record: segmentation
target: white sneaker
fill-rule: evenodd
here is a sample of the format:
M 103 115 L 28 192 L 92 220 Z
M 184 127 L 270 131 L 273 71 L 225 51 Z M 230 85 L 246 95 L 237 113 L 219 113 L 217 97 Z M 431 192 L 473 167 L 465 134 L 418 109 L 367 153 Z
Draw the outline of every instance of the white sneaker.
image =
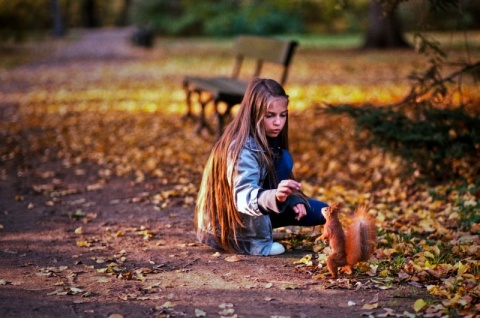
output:
M 273 242 L 271 249 L 269 253 L 269 255 L 277 255 L 281 254 L 285 252 L 285 249 L 283 245 L 279 243 L 275 242 Z

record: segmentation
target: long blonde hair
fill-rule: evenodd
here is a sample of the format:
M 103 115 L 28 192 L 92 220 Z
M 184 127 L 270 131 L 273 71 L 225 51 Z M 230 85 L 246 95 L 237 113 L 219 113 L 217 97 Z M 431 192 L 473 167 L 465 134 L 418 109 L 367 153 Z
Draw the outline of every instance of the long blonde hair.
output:
M 238 246 L 236 239 L 238 231 L 244 226 L 234 203 L 233 190 L 228 181 L 234 176 L 227 176 L 227 157 L 235 163 L 249 135 L 261 149 L 261 161 L 267 168 L 270 184 L 277 187 L 272 152 L 269 147 L 264 125 L 264 118 L 267 112 L 267 107 L 272 97 L 284 97 L 288 100 L 288 96 L 280 84 L 273 80 L 255 78 L 248 85 L 238 113 L 230 124 L 226 127 L 225 131 L 218 141 L 214 144 L 205 168 L 195 210 L 194 220 L 196 233 L 199 231 L 199 217 L 199 213 L 206 213 L 210 223 L 216 243 L 227 251 L 236 251 Z M 278 138 L 280 148 L 288 150 L 288 116 L 287 121 Z

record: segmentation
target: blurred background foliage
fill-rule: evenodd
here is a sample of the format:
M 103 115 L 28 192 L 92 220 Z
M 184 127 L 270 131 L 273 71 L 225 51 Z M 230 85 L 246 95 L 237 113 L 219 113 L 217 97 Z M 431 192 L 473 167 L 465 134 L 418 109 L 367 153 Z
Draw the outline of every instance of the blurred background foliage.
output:
M 480 26 L 480 1 L 476 0 L 0 0 L 0 44 L 17 43 L 31 38 L 38 39 L 49 35 L 64 36 L 70 29 L 124 26 L 135 26 L 141 30 L 148 30 L 152 37 L 230 37 L 240 34 L 275 35 L 285 35 L 307 39 L 309 35 L 336 36 L 343 37 L 360 35 L 364 37 L 363 48 L 414 48 L 429 59 L 424 73 L 412 73 L 412 92 L 404 102 L 394 108 L 371 108 L 366 105 L 330 105 L 333 112 L 346 114 L 354 118 L 358 129 L 372 133 L 372 142 L 413 162 L 413 167 L 446 178 L 452 177 L 449 172 L 455 173 L 456 160 L 460 157 L 478 158 L 480 137 L 478 98 L 471 101 L 461 98 L 459 103 L 452 103 L 450 92 L 457 92 L 465 81 L 477 83 L 480 73 L 480 62 L 468 56 L 464 60 L 451 62 L 447 59 L 445 50 L 432 37 L 418 36 L 418 32 L 441 32 L 478 30 Z M 460 44 L 468 53 L 479 47 L 470 47 L 467 39 Z M 443 68 L 447 65 L 458 68 L 446 76 Z M 403 40 L 406 34 L 417 34 L 413 39 Z M 152 41 L 147 41 L 143 46 L 152 46 Z M 0 45 L 0 53 L 5 51 L 5 45 Z
M 229 36 L 243 33 L 268 35 L 277 34 L 322 33 L 353 33 L 364 32 L 367 27 L 369 0 L 260 0 L 95 0 L 0 0 L 0 40 L 18 41 L 29 35 L 53 31 L 55 23 L 61 23 L 63 28 L 99 27 L 133 25 L 152 28 L 156 34 L 167 36 Z M 380 2 L 395 7 L 404 31 L 413 31 L 426 27 L 430 30 L 443 30 L 474 29 L 480 27 L 480 2 L 475 0 L 380 0 Z M 55 21 L 55 15 L 61 18 Z

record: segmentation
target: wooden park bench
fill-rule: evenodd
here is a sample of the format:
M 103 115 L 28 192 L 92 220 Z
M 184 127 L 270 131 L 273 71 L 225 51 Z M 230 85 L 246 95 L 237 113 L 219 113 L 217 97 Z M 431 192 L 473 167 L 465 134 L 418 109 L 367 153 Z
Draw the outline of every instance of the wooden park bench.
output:
M 198 122 L 197 134 L 203 129 L 207 129 L 212 135 L 214 132 L 206 122 L 205 113 L 206 106 L 211 103 L 214 105 L 214 110 L 218 121 L 217 134 L 217 138 L 223 131 L 225 120 L 231 113 L 232 108 L 236 105 L 240 104 L 243 98 L 248 82 L 239 78 L 244 72 L 241 65 L 248 65 L 247 60 L 252 60 L 255 67 L 250 78 L 259 77 L 265 63 L 269 63 L 279 68 L 280 77 L 278 81 L 281 85 L 285 84 L 287 78 L 289 66 L 298 43 L 291 40 L 285 40 L 256 36 L 239 36 L 236 40 L 233 49 L 233 53 L 235 60 L 233 71 L 231 77 L 223 76 L 202 77 L 194 76 L 186 76 L 183 81 L 183 86 L 186 93 L 187 112 L 185 117 L 194 117 L 192 113 L 192 103 L 195 95 L 201 107 Z M 223 112 L 220 107 L 223 102 L 225 105 Z

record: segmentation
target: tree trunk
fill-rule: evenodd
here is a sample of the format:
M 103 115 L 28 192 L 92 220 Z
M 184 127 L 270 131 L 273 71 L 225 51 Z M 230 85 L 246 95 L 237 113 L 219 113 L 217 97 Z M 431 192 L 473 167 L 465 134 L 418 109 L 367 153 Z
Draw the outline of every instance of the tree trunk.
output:
M 88 28 L 94 28 L 99 26 L 99 22 L 97 16 L 97 11 L 96 7 L 95 0 L 86 0 L 82 3 L 84 3 L 83 8 L 83 12 L 84 26 Z
M 384 10 L 379 0 L 370 0 L 369 7 L 368 20 L 369 24 L 366 37 L 363 48 L 369 49 L 406 48 L 411 47 L 405 40 L 402 33 L 400 24 L 396 15 L 395 7 L 391 9 Z
M 53 21 L 53 35 L 57 37 L 61 37 L 65 35 L 65 30 L 62 18 L 59 1 L 57 0 L 51 0 L 51 6 Z
M 131 0 L 124 0 L 122 8 L 116 20 L 116 26 L 126 26 L 128 23 L 128 16 L 129 10 L 131 6 Z

